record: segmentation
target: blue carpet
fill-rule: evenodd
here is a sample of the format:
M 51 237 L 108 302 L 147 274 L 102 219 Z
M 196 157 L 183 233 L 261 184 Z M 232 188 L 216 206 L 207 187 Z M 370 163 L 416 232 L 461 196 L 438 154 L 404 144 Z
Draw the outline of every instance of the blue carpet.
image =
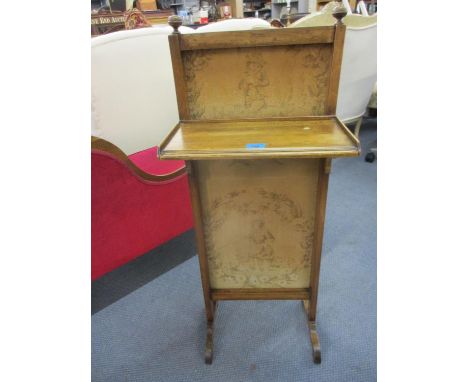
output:
M 322 365 L 313 364 L 305 314 L 299 301 L 264 301 L 220 302 L 216 317 L 214 335 L 214 359 L 212 365 L 205 365 L 203 357 L 206 327 L 197 257 L 193 257 L 109 305 L 92 316 L 92 380 L 118 382 L 181 381 L 334 381 L 376 381 L 376 163 L 365 163 L 362 157 L 334 160 L 330 179 L 320 284 L 317 325 L 322 348 Z M 376 136 L 375 122 L 370 121 L 362 127 L 361 139 L 364 156 Z

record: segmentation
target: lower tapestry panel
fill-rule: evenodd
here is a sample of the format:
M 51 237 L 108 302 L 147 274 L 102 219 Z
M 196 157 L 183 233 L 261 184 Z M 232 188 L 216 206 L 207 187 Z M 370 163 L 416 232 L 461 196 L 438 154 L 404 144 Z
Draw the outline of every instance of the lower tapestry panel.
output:
M 319 163 L 318 159 L 263 159 L 259 160 L 210 160 L 196 162 L 200 191 L 211 288 L 219 289 L 230 288 L 307 288 L 310 284 L 311 261 Z

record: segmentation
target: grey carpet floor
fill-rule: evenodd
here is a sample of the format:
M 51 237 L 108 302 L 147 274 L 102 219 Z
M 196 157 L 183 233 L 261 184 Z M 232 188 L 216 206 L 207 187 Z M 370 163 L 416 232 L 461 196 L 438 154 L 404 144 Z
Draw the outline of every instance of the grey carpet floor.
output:
M 330 179 L 319 295 L 317 324 L 322 348 L 322 365 L 313 364 L 305 314 L 300 303 L 295 301 L 264 301 L 220 302 L 216 318 L 214 336 L 214 359 L 212 365 L 204 365 L 203 355 L 206 327 L 197 257 L 192 257 L 167 271 L 139 284 L 113 303 L 103 306 L 92 315 L 92 378 L 94 382 L 145 381 L 334 381 L 376 381 L 376 163 L 366 163 L 363 158 L 376 139 L 376 120 L 369 120 L 362 126 L 361 137 L 363 156 L 334 160 Z M 110 278 L 108 288 L 123 288 Z

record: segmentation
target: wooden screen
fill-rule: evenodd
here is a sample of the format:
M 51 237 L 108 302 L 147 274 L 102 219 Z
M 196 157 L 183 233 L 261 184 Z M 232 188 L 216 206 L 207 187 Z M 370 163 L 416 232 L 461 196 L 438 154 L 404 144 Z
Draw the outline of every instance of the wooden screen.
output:
M 213 325 L 217 300 L 286 299 L 304 300 L 308 318 L 314 361 L 319 363 L 321 359 L 320 346 L 315 325 L 320 264 L 330 159 L 348 152 L 350 132 L 346 128 L 337 130 L 340 143 L 331 144 L 337 137 L 326 133 L 319 119 L 303 117 L 335 115 L 345 27 L 340 20 L 347 14 L 345 8 L 337 7 L 333 14 L 338 21 L 334 27 L 296 28 L 180 35 L 177 29 L 183 22 L 176 16 L 169 20 L 175 31 L 169 38 L 180 119 L 184 121 L 173 129 L 162 145 L 162 156 L 187 160 L 192 203 L 207 321 L 207 335 L 204 361 L 211 364 L 213 355 Z M 298 129 L 313 141 L 297 141 Z M 354 143 L 350 157 L 359 154 L 358 141 L 351 139 Z M 325 142 L 331 145 L 323 148 Z

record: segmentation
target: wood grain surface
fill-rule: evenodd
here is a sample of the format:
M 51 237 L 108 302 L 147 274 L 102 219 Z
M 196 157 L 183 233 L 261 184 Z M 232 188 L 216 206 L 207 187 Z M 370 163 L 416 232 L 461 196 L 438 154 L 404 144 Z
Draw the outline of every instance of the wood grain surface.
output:
M 306 300 L 311 342 L 314 353 L 314 362 L 320 362 L 321 352 L 315 321 L 328 180 L 332 158 L 360 155 L 360 145 L 357 139 L 335 115 L 345 30 L 340 12 L 336 12 L 337 24 L 332 27 L 259 30 L 181 35 L 176 33 L 169 37 L 179 109 L 180 122 L 160 144 L 160 159 L 182 159 L 190 161 L 188 167 L 204 297 L 208 323 L 205 361 L 211 364 L 213 356 L 213 324 L 216 301 L 223 300 L 292 299 Z
M 219 158 L 232 159 L 290 157 L 326 157 L 357 156 L 360 152 L 360 146 L 358 141 L 346 127 L 335 117 L 305 117 L 289 119 L 282 118 L 239 120 L 207 121 L 181 121 L 175 129 L 162 144 L 160 151 L 160 159 L 202 159 Z
M 180 36 L 181 50 L 230 49 L 230 48 L 249 47 L 291 45 L 324 44 L 333 42 L 335 30 L 334 26 L 322 26 L 324 27 L 307 28 L 303 28 L 302 32 L 298 33 L 290 29 L 273 29 L 240 31 L 231 31 L 211 33 L 188 34 Z

